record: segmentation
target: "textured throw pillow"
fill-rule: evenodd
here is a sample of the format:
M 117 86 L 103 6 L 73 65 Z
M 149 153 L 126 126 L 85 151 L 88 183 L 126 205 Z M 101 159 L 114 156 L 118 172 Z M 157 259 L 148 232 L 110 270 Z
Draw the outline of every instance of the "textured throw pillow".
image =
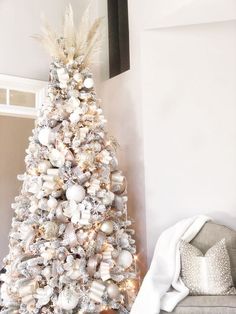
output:
M 184 283 L 189 289 L 189 295 L 219 295 L 236 294 L 236 290 L 233 286 L 233 282 L 232 278 L 230 265 L 230 261 L 225 242 L 225 239 L 222 239 L 208 250 L 204 256 L 202 252 L 191 244 L 181 240 L 180 246 L 181 262 L 181 277 Z

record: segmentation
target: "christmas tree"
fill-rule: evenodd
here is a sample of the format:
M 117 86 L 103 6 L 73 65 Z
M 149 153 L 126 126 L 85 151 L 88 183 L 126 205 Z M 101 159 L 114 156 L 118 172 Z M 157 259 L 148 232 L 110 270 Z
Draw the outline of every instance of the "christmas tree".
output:
M 5 273 L 1 275 L 2 285 L 1 289 L 2 309 L 1 313 L 59 313 L 99 313 L 107 309 L 113 309 L 120 313 L 129 313 L 131 305 L 135 296 L 134 285 L 136 278 L 134 231 L 130 227 L 131 223 L 127 218 L 127 203 L 126 180 L 121 171 L 119 171 L 114 140 L 108 137 L 105 130 L 105 120 L 94 89 L 94 82 L 89 67 L 100 40 L 99 30 L 101 23 L 100 17 L 88 29 L 88 12 L 84 14 L 78 34 L 74 25 L 72 10 L 70 6 L 66 11 L 63 31 L 61 36 L 56 35 L 46 23 L 43 28 L 43 33 L 40 40 L 49 50 L 53 58 L 50 68 L 50 75 L 47 100 L 40 110 L 26 154 L 26 172 L 18 178 L 23 181 L 22 190 L 12 206 L 14 213 L 9 239 L 9 253 L 4 260 Z

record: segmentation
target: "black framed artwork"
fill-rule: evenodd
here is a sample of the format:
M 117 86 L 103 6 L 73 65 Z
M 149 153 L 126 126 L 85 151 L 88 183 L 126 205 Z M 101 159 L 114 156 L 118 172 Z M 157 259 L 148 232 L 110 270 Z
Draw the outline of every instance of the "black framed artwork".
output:
M 128 10 L 128 0 L 107 0 L 108 12 L 108 25 L 109 47 L 109 74 L 111 78 L 121 73 L 130 69 L 130 62 L 129 39 L 129 33 Z

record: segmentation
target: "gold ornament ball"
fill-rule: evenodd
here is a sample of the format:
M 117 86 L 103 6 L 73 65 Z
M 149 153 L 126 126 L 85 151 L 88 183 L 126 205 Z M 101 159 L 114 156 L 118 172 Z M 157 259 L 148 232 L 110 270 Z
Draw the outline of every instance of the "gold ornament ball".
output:
M 44 223 L 40 228 L 42 231 L 42 237 L 47 240 L 50 240 L 56 238 L 58 233 L 58 227 L 57 223 L 50 221 L 48 221 Z
M 116 284 L 112 283 L 110 283 L 107 287 L 107 291 L 108 295 L 110 298 L 115 300 L 120 296 L 120 292 L 118 286 Z
M 117 312 L 111 309 L 107 309 L 109 310 L 104 310 L 99 313 L 101 314 L 117 314 Z
M 113 231 L 114 230 L 113 226 L 113 222 L 111 221 L 106 221 L 104 222 L 103 222 L 100 228 L 101 231 L 108 235 L 110 235 Z

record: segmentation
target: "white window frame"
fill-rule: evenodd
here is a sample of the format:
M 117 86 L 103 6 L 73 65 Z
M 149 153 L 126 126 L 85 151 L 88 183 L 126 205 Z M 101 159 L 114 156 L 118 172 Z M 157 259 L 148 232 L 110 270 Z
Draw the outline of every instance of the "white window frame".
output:
M 27 118 L 31 118 L 35 119 L 37 116 L 37 111 L 40 106 L 45 100 L 48 83 L 49 82 L 37 80 L 18 77 L 0 74 L 0 89 L 6 89 L 6 104 L 0 104 L 0 115 L 7 116 Z M 10 90 L 14 90 L 19 91 L 33 93 L 35 94 L 35 107 L 14 106 L 10 104 Z

